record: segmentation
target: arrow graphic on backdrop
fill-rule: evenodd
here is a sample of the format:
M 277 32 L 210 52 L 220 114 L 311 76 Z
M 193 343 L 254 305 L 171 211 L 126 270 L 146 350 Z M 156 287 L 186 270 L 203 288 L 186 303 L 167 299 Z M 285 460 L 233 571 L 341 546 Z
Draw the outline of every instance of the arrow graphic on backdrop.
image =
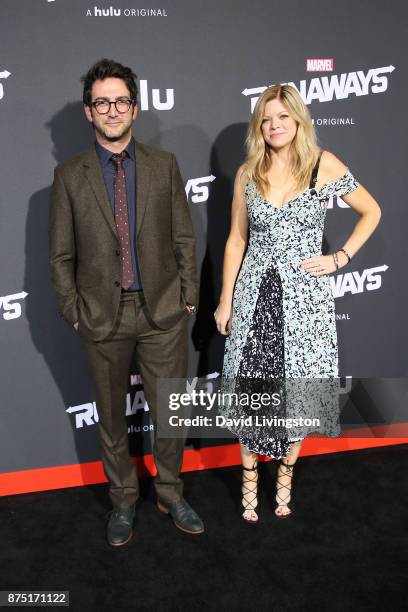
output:
M 0 72 L 0 79 L 6 79 L 12 74 L 7 70 L 5 70 Z M 4 89 L 2 83 L 0 83 L 0 100 L 3 98 L 4 94 Z
M 209 196 L 209 189 L 207 184 L 213 182 L 216 178 L 213 174 L 208 176 L 200 177 L 188 180 L 185 188 L 187 199 L 191 190 L 193 194 L 194 194 L 191 199 L 193 203 L 198 203 L 207 201 Z
M 3 319 L 7 321 L 10 320 L 15 319 L 20 317 L 22 313 L 21 305 L 17 300 L 24 300 L 27 296 L 29 294 L 24 291 L 19 293 L 18 293 L 0 297 L 0 309 L 4 309 L 3 315 Z
M 259 94 L 266 90 L 267 88 L 267 86 L 260 86 L 262 87 L 249 88 L 245 88 L 242 92 L 242 94 L 246 96 L 250 95 L 254 95 Z

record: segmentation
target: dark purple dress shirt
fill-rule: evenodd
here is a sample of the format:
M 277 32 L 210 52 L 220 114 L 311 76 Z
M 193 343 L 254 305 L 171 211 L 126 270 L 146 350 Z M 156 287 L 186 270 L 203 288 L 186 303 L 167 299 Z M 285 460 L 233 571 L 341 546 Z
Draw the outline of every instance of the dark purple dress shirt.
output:
M 135 142 L 133 137 L 128 145 L 124 150 L 128 153 L 124 161 L 124 168 L 125 172 L 130 236 L 131 248 L 132 268 L 134 281 L 127 291 L 137 291 L 142 289 L 137 259 L 136 242 L 136 173 Z M 113 213 L 114 215 L 114 189 L 115 167 L 112 161 L 112 152 L 103 147 L 96 141 L 95 146 L 101 165 L 103 175 Z

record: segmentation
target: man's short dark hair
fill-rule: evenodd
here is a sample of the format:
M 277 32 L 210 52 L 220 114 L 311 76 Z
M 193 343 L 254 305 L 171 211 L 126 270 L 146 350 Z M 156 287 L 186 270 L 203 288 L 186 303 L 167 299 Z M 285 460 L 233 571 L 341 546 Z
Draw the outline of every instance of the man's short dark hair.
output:
M 95 63 L 81 79 L 84 85 L 83 92 L 83 101 L 86 106 L 91 106 L 92 100 L 92 85 L 97 80 L 103 80 L 110 77 L 122 79 L 126 84 L 131 98 L 136 105 L 137 101 L 137 96 L 138 92 L 135 80 L 137 76 L 130 68 L 112 60 L 104 58 Z

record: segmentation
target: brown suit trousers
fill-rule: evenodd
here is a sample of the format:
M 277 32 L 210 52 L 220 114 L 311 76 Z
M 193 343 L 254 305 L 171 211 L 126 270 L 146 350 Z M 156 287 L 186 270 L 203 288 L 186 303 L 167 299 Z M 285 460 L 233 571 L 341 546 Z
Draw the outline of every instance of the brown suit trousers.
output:
M 135 351 L 143 384 L 144 392 L 150 411 L 150 415 L 155 426 L 158 418 L 156 397 L 157 379 L 162 378 L 182 378 L 186 376 L 187 362 L 187 314 L 175 326 L 163 331 L 154 325 L 148 313 L 142 291 L 132 294 L 122 294 L 117 320 L 112 333 L 104 340 L 95 342 L 84 337 L 90 367 L 96 390 L 96 397 L 99 419 L 99 428 L 103 465 L 110 484 L 110 497 L 114 506 L 127 506 L 134 503 L 139 495 L 138 480 L 128 447 L 128 430 L 125 412 L 125 400 L 128 387 L 130 362 Z M 153 451 L 157 472 L 155 485 L 158 497 L 165 502 L 171 502 L 182 497 L 182 482 L 178 476 L 181 468 L 184 439 L 176 438 L 160 438 L 155 435 Z

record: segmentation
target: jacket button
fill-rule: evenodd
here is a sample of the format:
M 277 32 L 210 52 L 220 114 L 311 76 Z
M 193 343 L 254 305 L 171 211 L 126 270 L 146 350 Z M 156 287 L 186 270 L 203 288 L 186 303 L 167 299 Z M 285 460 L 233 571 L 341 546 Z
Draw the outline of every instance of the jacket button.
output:
M 118 248 L 115 252 L 117 256 L 120 256 L 120 251 Z
M 119 281 L 115 281 L 114 285 L 115 283 L 115 286 L 119 287 L 120 286 L 120 282 Z

